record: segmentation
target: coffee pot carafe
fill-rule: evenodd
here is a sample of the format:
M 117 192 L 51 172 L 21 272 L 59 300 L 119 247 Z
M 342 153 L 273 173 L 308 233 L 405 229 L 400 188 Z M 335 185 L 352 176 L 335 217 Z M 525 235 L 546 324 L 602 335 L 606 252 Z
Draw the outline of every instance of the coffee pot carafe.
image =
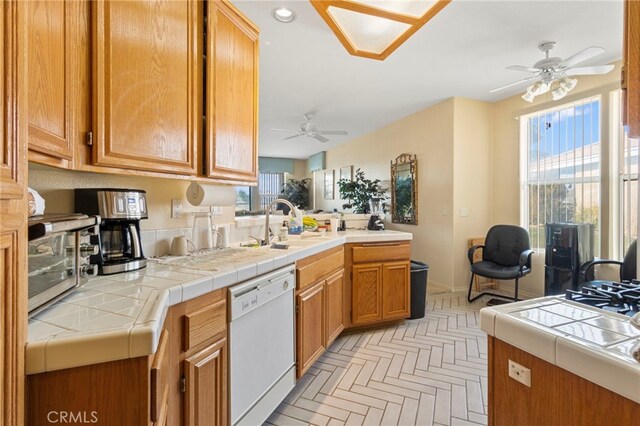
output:
M 146 267 L 146 259 L 143 253 L 139 226 L 140 220 L 148 218 L 145 191 L 132 189 L 91 188 L 93 189 L 75 189 L 75 212 L 101 216 L 101 221 L 98 238 L 99 253 L 91 257 L 91 262 L 98 265 L 98 274 L 106 275 L 136 270 Z

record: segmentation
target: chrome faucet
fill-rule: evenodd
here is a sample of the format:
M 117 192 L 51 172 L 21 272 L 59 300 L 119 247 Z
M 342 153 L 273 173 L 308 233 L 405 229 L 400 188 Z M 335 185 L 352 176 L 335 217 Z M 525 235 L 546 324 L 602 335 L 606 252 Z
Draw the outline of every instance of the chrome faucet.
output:
M 269 226 L 271 210 L 273 205 L 280 203 L 287 205 L 291 210 L 292 217 L 296 217 L 295 208 L 292 203 L 287 200 L 283 199 L 276 199 L 268 205 L 266 211 L 265 234 L 265 238 L 259 245 L 268 245 L 270 242 L 270 231 Z

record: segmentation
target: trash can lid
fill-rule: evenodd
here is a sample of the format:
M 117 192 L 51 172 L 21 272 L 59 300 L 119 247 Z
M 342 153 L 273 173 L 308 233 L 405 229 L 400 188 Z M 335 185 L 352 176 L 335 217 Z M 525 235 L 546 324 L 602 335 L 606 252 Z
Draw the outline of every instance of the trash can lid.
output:
M 428 264 L 419 261 L 413 260 L 411 260 L 411 271 L 419 271 L 428 270 L 429 268 Z

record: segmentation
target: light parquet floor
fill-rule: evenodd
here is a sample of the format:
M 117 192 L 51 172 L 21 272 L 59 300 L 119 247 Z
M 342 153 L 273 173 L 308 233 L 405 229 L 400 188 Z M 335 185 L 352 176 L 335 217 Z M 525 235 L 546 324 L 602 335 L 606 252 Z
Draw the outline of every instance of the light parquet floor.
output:
M 422 319 L 408 320 L 403 324 L 387 328 L 340 336 L 325 353 L 299 381 L 293 390 L 268 419 L 266 425 L 416 425 L 474 425 L 487 423 L 487 337 L 479 328 L 479 309 L 485 306 L 481 301 L 469 305 L 465 293 L 443 293 L 428 295 L 426 314 Z

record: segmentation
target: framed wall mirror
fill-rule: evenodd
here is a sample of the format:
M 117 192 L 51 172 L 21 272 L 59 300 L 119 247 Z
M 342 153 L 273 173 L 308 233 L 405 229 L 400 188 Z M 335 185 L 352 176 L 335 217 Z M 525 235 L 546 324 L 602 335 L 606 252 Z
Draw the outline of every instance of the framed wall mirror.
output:
M 391 181 L 392 203 L 392 222 L 397 223 L 417 225 L 418 221 L 417 172 L 418 172 L 417 161 L 417 156 L 405 153 L 398 156 L 395 161 L 391 161 Z

